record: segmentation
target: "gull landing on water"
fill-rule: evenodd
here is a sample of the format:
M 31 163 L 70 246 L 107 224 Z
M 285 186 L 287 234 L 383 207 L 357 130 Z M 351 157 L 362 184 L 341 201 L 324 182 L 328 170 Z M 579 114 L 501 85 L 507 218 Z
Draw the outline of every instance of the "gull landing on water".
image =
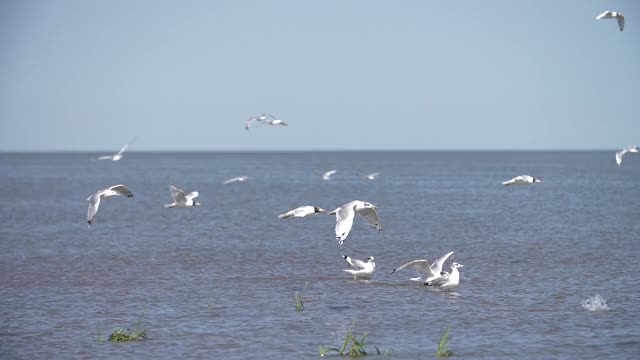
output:
M 357 259 L 353 259 L 348 256 L 344 255 L 342 256 L 349 265 L 350 265 L 355 269 L 346 269 L 343 271 L 352 275 L 355 280 L 359 278 L 364 279 L 369 279 L 373 276 L 375 269 L 375 260 L 373 256 L 368 257 L 367 262 L 365 262 Z
M 313 215 L 320 212 L 325 212 L 325 210 L 319 207 L 315 206 L 302 206 L 295 209 L 289 211 L 280 215 L 279 214 L 279 219 L 284 219 L 293 217 L 298 218 L 302 218 Z
M 630 153 L 636 153 L 640 151 L 640 150 L 639 146 L 633 145 L 624 148 L 620 151 L 616 153 L 616 162 L 618 166 L 621 166 L 622 160 L 623 155 L 624 155 L 629 152 Z
M 128 188 L 124 185 L 118 184 L 105 189 L 100 190 L 95 193 L 86 199 L 90 202 L 87 214 L 87 222 L 90 228 L 94 220 L 95 216 L 97 212 L 102 198 L 107 198 L 115 196 L 121 196 L 132 197 L 134 196 Z
M 410 262 L 406 263 L 395 269 L 390 273 L 392 274 L 403 269 L 411 267 L 415 270 L 418 276 L 409 279 L 413 281 L 425 283 L 436 279 L 440 277 L 444 274 L 442 270 L 444 264 L 450 256 L 454 254 L 453 250 L 437 259 L 430 265 L 427 259 L 414 260 Z
M 506 186 L 515 185 L 527 185 L 536 183 L 540 183 L 543 181 L 539 179 L 529 175 L 521 175 L 509 180 L 501 183 Z
M 238 176 L 240 177 L 236 177 L 228 179 L 223 182 L 224 185 L 236 182 L 243 182 L 248 179 L 248 176 Z
M 171 184 L 170 189 L 171 195 L 174 201 L 173 203 L 164 205 L 165 208 L 183 208 L 188 207 L 199 206 L 202 204 L 192 199 L 194 199 L 199 195 L 197 191 L 192 192 L 187 194 L 182 190 Z
M 336 215 L 336 219 L 335 232 L 339 245 L 342 245 L 344 241 L 350 233 L 353 223 L 354 217 L 356 213 L 362 217 L 365 221 L 375 229 L 382 232 L 382 226 L 378 215 L 376 206 L 370 203 L 356 200 L 346 204 L 335 210 L 329 213 L 329 215 Z
M 460 278 L 460 274 L 457 268 L 462 268 L 464 265 L 454 262 L 451 266 L 451 274 L 444 272 L 443 275 L 435 279 L 424 284 L 424 285 L 437 287 L 443 289 L 449 289 L 457 287 L 459 284 Z
M 121 148 L 119 152 L 112 155 L 102 156 L 98 157 L 97 160 L 104 160 L 119 161 L 123 156 L 124 151 L 125 151 L 130 144 L 135 140 L 135 138 L 130 141 L 130 142 L 126 144 Z
M 596 17 L 597 21 L 598 20 L 605 18 L 613 18 L 617 19 L 619 30 L 622 32 L 624 28 L 624 22 L 625 22 L 623 14 L 618 12 L 610 11 L 605 11 Z

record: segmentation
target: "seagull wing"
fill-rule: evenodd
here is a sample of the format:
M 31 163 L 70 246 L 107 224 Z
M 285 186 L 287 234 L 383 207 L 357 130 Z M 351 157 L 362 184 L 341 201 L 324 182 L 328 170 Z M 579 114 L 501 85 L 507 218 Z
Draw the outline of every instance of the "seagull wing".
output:
M 606 11 L 602 13 L 595 18 L 598 20 L 599 20 L 603 18 L 608 17 L 611 15 L 611 11 Z
M 113 159 L 113 155 L 107 155 L 105 156 L 101 156 L 96 159 L 98 160 L 109 160 Z
M 618 15 L 617 20 L 620 31 L 622 32 L 624 28 L 624 16 L 622 15 Z
M 200 194 L 196 191 L 194 191 L 186 195 L 186 199 L 188 200 L 192 200 L 198 196 Z
M 375 208 L 365 208 L 357 211 L 358 214 L 371 226 L 377 230 L 380 231 L 382 230 L 382 225 L 380 221 L 379 217 Z
M 450 256 L 454 254 L 454 252 L 452 251 L 442 256 L 434 261 L 431 267 L 432 272 L 435 274 L 439 275 L 442 271 L 443 266 L 446 261 Z
M 133 194 L 125 185 L 119 184 L 111 187 L 108 189 L 118 193 L 118 195 L 129 197 L 133 197 Z
M 352 227 L 353 221 L 355 215 L 354 206 L 356 205 L 350 206 L 351 202 L 348 206 L 344 206 L 336 211 L 336 220 L 335 231 L 336 237 L 340 245 L 346 239 Z
M 395 269 L 394 269 L 392 273 L 402 270 L 409 267 L 413 267 L 418 275 L 422 277 L 432 277 L 437 276 L 433 272 L 427 260 L 421 259 L 423 260 L 414 260 L 410 262 L 406 263 Z
M 621 166 L 622 160 L 623 155 L 627 152 L 625 148 L 618 152 L 616 152 L 616 162 L 618 166 Z
M 441 286 L 448 282 L 450 274 L 449 273 L 445 273 L 445 274 L 438 277 L 428 282 L 429 285 L 432 286 Z
M 170 189 L 171 195 L 174 200 L 174 202 L 179 203 L 185 203 L 187 200 L 186 196 L 184 191 L 171 184 Z
M 93 195 L 88 199 L 90 203 L 88 208 L 87 215 L 87 219 L 90 227 L 92 223 L 98 210 L 100 202 L 100 195 L 101 191 Z
M 366 267 L 366 263 L 362 261 L 357 259 L 353 259 L 348 256 L 344 255 L 346 256 L 343 256 L 346 262 L 350 264 L 353 267 L 359 269 L 363 269 Z

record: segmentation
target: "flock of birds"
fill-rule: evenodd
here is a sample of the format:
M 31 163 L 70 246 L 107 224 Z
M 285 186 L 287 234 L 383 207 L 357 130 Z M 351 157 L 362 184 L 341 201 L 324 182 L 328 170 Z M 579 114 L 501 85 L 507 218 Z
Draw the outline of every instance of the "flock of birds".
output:
M 456 255 L 451 251 L 431 262 L 425 259 L 419 259 L 408 262 L 394 269 L 392 274 L 407 268 L 413 268 L 418 276 L 409 280 L 447 290 L 458 286 L 460 279 L 459 270 L 463 265 L 453 261 Z M 342 245 L 347 238 L 352 228 L 354 219 L 356 214 L 373 228 L 379 232 L 383 229 L 376 206 L 366 201 L 354 200 L 339 207 L 328 214 L 336 217 L 335 234 L 338 244 Z M 116 196 L 133 197 L 133 193 L 124 185 L 119 184 L 97 191 L 88 198 L 89 204 L 87 219 L 90 228 L 93 223 L 102 199 Z M 343 254 L 344 259 L 352 268 L 344 270 L 356 279 L 368 280 L 372 278 L 376 268 L 374 256 L 368 257 L 366 261 L 355 259 Z M 165 205 L 165 208 L 187 208 L 201 205 L 195 199 L 198 195 L 197 190 L 187 193 L 171 183 L 170 192 L 173 202 Z M 286 122 L 268 113 L 248 118 L 245 123 L 245 130 L 263 125 L 278 126 L 288 126 Z M 305 218 L 327 211 L 317 206 L 306 205 L 291 210 L 279 215 L 279 219 Z M 530 175 L 520 175 L 501 183 L 506 186 L 517 185 L 530 185 L 543 182 L 542 180 Z M 620 30 L 624 30 L 624 16 L 620 12 L 606 11 L 596 17 L 597 20 L 606 19 L 616 19 Z M 633 145 L 616 152 L 615 157 L 617 165 L 621 166 L 623 156 L 628 153 L 635 153 L 640 152 L 640 147 Z M 133 140 L 113 155 L 99 156 L 98 160 L 119 161 Z M 225 180 L 223 184 L 228 184 L 247 181 L 248 176 L 239 176 Z M 323 180 L 328 181 L 338 172 L 334 169 L 320 174 Z M 363 176 L 369 180 L 375 180 L 380 174 L 376 172 Z M 450 258 L 451 262 L 450 272 L 443 270 L 444 265 Z

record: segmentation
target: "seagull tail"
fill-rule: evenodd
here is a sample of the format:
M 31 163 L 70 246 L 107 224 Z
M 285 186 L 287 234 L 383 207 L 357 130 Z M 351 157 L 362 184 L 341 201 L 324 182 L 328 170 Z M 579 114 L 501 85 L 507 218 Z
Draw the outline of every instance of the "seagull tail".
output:
M 294 215 L 293 214 L 292 212 L 286 212 L 288 213 L 281 214 L 277 217 L 280 219 L 284 219 L 289 218 Z
M 165 203 L 164 208 L 173 208 L 174 206 L 174 204 L 166 204 Z

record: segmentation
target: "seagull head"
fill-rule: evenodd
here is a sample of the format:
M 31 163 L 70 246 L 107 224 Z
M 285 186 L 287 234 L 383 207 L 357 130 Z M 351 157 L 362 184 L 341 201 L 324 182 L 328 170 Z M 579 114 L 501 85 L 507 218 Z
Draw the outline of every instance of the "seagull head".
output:
M 455 262 L 453 263 L 452 264 L 452 268 L 460 268 L 465 267 L 463 266 L 465 265 L 461 264 Z
M 370 203 L 366 202 L 364 202 L 364 207 L 367 208 L 371 208 L 376 209 L 376 206 Z
M 376 259 L 372 256 L 371 256 L 369 257 L 368 258 L 368 262 L 374 262 L 375 260 Z
M 201 203 L 200 203 L 196 201 L 194 201 L 194 206 L 201 206 Z
M 325 210 L 319 207 L 315 206 L 314 207 L 314 212 L 317 213 L 321 212 L 325 212 Z
M 543 180 L 533 177 L 533 182 L 536 183 L 541 183 L 542 181 Z

